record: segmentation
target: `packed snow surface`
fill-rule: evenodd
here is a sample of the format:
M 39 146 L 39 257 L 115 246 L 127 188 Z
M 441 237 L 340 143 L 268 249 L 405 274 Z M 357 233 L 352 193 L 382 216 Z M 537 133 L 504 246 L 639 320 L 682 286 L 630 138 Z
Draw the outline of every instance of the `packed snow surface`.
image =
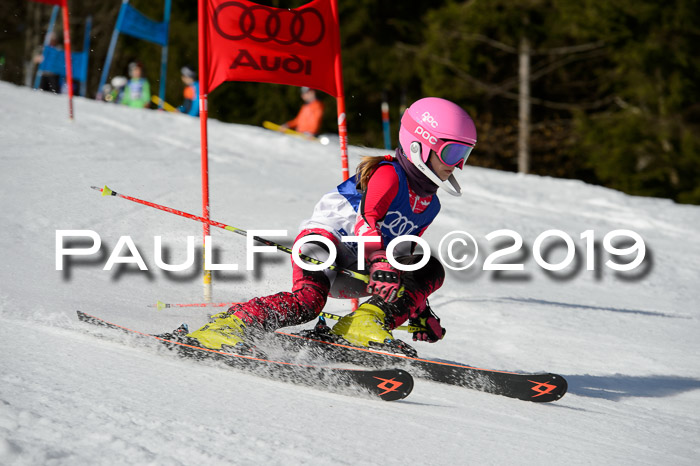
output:
M 203 301 L 202 277 L 197 264 L 182 272 L 166 272 L 157 266 L 154 236 L 162 236 L 164 261 L 174 265 L 185 262 L 189 235 L 201 246 L 202 224 L 89 189 L 106 185 L 123 194 L 202 215 L 199 120 L 179 114 L 134 109 L 75 98 L 75 122 L 67 120 L 67 98 L 0 83 L 1 232 L 0 293 L 0 464 L 532 464 L 700 464 L 700 241 L 700 208 L 657 199 L 635 197 L 577 181 L 514 174 L 470 167 L 457 174 L 465 195 L 459 198 L 442 193 L 442 211 L 425 237 L 435 255 L 441 240 L 455 230 L 469 232 L 480 246 L 476 263 L 464 272 L 449 271 L 445 284 L 430 300 L 448 332 L 442 343 L 416 343 L 420 355 L 504 370 L 559 373 L 569 380 L 569 394 L 553 404 L 536 404 L 416 379 L 415 391 L 405 400 L 391 403 L 288 384 L 212 364 L 201 364 L 115 338 L 99 338 L 95 329 L 77 321 L 78 309 L 144 332 L 166 332 L 185 322 L 195 329 L 217 308 L 154 308 L 155 302 L 192 303 Z M 257 128 L 209 121 L 211 219 L 247 230 L 286 230 L 288 235 L 269 238 L 291 246 L 300 221 L 309 216 L 317 199 L 342 181 L 338 144 L 326 146 Z M 253 271 L 246 270 L 246 239 L 233 233 L 212 228 L 217 264 L 239 264 L 239 270 L 214 274 L 214 302 L 238 301 L 290 289 L 290 258 L 282 252 L 261 254 Z M 616 229 L 636 232 L 646 245 L 643 263 L 630 272 L 616 272 L 605 262 L 630 263 L 639 251 L 618 258 L 605 250 L 605 236 Z M 57 271 L 58 230 L 89 230 L 100 236 L 100 250 L 92 255 L 67 257 Z M 123 239 L 128 235 L 149 270 L 122 263 L 104 271 L 110 257 L 135 258 Z M 484 271 L 487 257 L 498 251 L 506 253 L 493 263 L 523 264 L 523 271 Z M 535 257 L 555 265 L 566 260 L 566 236 L 575 248 L 570 265 L 560 271 L 545 271 Z M 363 155 L 385 154 L 385 150 L 351 147 L 351 171 Z M 92 238 L 67 237 L 62 244 L 68 248 L 89 248 Z M 349 302 L 330 299 L 327 311 L 349 313 Z M 635 241 L 618 236 L 607 246 L 628 247 Z M 522 238 L 521 248 L 509 253 L 513 235 Z

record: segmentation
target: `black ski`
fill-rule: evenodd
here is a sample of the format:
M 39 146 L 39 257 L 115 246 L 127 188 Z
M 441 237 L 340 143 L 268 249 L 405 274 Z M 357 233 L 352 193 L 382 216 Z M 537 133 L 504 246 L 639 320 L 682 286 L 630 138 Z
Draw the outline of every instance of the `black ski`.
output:
M 568 385 L 565 379 L 560 375 L 548 373 L 527 374 L 479 368 L 459 363 L 427 359 L 384 351 L 373 348 L 363 348 L 332 341 L 323 334 L 300 335 L 277 331 L 278 338 L 291 347 L 304 347 L 313 349 L 318 354 L 331 360 L 352 363 L 376 368 L 387 367 L 401 367 L 408 370 L 417 377 L 447 384 L 459 386 L 527 401 L 538 402 L 549 402 L 558 400 L 566 393 Z
M 212 350 L 149 334 L 139 332 L 85 313 L 77 310 L 78 319 L 84 322 L 134 335 L 160 343 L 177 352 L 179 356 L 196 359 L 203 359 L 219 361 L 236 368 L 267 377 L 304 385 L 317 387 L 336 392 L 348 392 L 348 389 L 364 390 L 386 401 L 392 401 L 402 399 L 409 395 L 413 387 L 413 377 L 403 369 L 360 370 L 324 367 L 313 365 L 291 363 L 269 359 L 265 357 Z

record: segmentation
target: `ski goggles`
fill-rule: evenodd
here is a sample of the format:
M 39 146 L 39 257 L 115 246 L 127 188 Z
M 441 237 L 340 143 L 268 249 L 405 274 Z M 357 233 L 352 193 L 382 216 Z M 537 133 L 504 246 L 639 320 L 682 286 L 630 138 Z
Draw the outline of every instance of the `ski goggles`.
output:
M 426 129 L 405 113 L 402 119 L 402 124 L 415 138 L 435 152 L 442 163 L 448 166 L 455 166 L 461 169 L 468 158 L 475 145 L 473 144 L 450 140 L 444 140 L 432 135 L 430 129 Z M 427 162 L 428 155 L 427 151 L 423 151 L 423 161 Z
M 464 143 L 455 141 L 441 140 L 438 149 L 433 149 L 437 154 L 442 163 L 448 166 L 456 166 L 461 169 L 475 146 Z

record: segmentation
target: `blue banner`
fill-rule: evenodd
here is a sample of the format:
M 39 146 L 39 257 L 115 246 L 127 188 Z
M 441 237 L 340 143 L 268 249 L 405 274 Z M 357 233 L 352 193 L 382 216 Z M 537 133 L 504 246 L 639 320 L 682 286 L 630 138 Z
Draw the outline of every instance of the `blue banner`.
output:
M 157 22 L 152 20 L 128 4 L 123 4 L 122 8 L 124 9 L 121 23 L 117 25 L 121 33 L 126 34 L 144 40 L 158 44 L 162 46 L 167 46 L 168 42 L 168 24 L 165 22 Z
M 50 46 L 45 46 L 43 53 L 43 59 L 38 68 L 38 72 L 46 72 L 58 74 L 60 76 L 65 77 L 66 73 L 65 56 L 63 51 Z M 87 80 L 86 52 L 71 52 L 73 75 L 73 79 L 82 82 Z
M 126 34 L 142 40 L 148 41 L 162 46 L 161 57 L 161 66 L 160 89 L 159 94 L 161 101 L 165 101 L 165 89 L 167 62 L 169 27 L 170 20 L 171 0 L 165 0 L 163 22 L 157 22 L 149 18 L 128 4 L 128 0 L 123 0 L 112 36 L 102 71 L 98 88 L 97 98 L 102 99 L 101 92 L 106 82 L 114 53 L 120 33 Z

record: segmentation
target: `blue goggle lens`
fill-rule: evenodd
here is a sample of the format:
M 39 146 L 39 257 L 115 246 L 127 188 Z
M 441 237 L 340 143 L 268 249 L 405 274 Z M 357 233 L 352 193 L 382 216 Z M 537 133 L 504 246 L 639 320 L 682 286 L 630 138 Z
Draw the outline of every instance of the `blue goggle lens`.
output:
M 439 155 L 442 162 L 449 166 L 455 166 L 466 160 L 469 156 L 473 148 L 474 147 L 463 144 L 453 143 L 449 143 L 443 147 Z

